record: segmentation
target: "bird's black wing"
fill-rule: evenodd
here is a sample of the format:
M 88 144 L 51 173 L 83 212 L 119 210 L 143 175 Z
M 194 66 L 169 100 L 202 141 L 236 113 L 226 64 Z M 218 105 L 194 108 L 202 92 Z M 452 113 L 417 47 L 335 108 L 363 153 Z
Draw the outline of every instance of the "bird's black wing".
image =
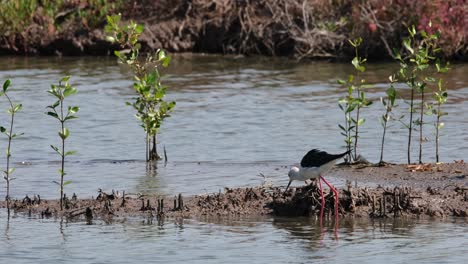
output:
M 345 152 L 341 154 L 330 154 L 324 151 L 321 151 L 317 149 L 314 149 L 310 151 L 302 158 L 301 162 L 301 166 L 304 167 L 319 167 L 334 160 L 339 159 L 349 153 Z

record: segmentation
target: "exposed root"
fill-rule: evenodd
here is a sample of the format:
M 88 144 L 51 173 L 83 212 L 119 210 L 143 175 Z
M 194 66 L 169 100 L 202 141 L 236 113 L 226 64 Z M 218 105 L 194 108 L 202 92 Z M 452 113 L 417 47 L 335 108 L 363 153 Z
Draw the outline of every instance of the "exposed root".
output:
M 138 0 L 126 1 L 124 5 L 111 9 L 112 13 L 123 13 L 124 19 L 132 19 L 144 25 L 146 29 L 142 36 L 143 50 L 153 50 L 163 48 L 172 52 L 197 52 L 239 54 L 255 54 L 294 57 L 298 59 L 321 58 L 327 59 L 344 58 L 353 56 L 353 51 L 346 41 L 361 36 L 365 41 L 360 53 L 369 58 L 390 59 L 393 55 L 393 48 L 404 50 L 401 45 L 402 38 L 408 35 L 406 28 L 412 24 L 427 31 L 441 30 L 443 33 L 439 43 L 445 56 L 465 59 L 468 52 L 468 34 L 465 20 L 456 18 L 466 17 L 468 12 L 463 1 L 402 1 L 384 0 L 380 1 L 274 0 L 239 1 L 225 0 Z M 94 14 L 102 12 L 91 5 L 87 5 L 82 1 L 69 1 L 68 5 L 63 6 L 53 17 L 41 7 L 30 15 L 30 21 L 15 21 L 25 26 L 12 32 L 6 23 L 0 35 L 0 53 L 19 54 L 97 55 L 112 54 L 112 49 L 119 48 L 106 41 L 102 28 L 105 23 L 105 16 L 89 16 L 96 21 L 90 24 L 79 12 Z M 428 28 L 428 21 L 432 21 L 432 28 Z
M 37 202 L 27 197 L 21 200 L 13 201 L 12 208 L 15 212 L 40 215 L 41 217 L 62 216 L 69 218 L 83 218 L 89 221 L 96 217 L 107 219 L 111 217 L 141 216 L 156 217 L 160 222 L 166 217 L 229 216 L 242 215 L 264 215 L 269 214 L 285 216 L 318 216 L 321 208 L 320 190 L 313 182 L 311 185 L 289 190 L 285 194 L 280 188 L 263 187 L 227 189 L 222 192 L 185 198 L 180 194 L 171 201 L 157 196 L 140 198 L 136 197 L 122 196 L 122 201 L 101 196 L 97 199 L 78 199 L 68 201 L 68 208 L 61 212 L 59 202 L 55 200 Z M 394 217 L 419 217 L 423 216 L 438 217 L 455 216 L 468 217 L 468 189 L 460 185 L 453 188 L 428 188 L 424 191 L 406 187 L 382 188 L 363 188 L 353 187 L 349 183 L 346 189 L 339 190 L 339 215 L 347 216 L 379 218 Z M 324 213 L 325 217 L 331 217 L 334 211 L 334 194 L 330 191 L 325 197 Z M 1 207 L 7 206 L 3 201 Z

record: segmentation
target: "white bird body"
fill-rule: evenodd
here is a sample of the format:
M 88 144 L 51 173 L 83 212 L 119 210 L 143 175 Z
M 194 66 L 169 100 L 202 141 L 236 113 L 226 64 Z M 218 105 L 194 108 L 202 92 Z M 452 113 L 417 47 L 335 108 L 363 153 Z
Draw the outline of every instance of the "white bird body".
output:
M 332 168 L 336 161 L 344 156 L 349 153 L 349 151 L 339 154 L 329 154 L 323 151 L 313 149 L 306 154 L 303 158 L 300 165 L 291 167 L 291 168 L 288 174 L 290 180 L 286 188 L 287 191 L 292 181 L 296 180 L 301 181 L 305 181 L 311 179 L 317 179 L 321 177 L 323 173 L 327 171 Z
M 290 171 L 288 175 L 291 181 L 292 180 L 305 181 L 311 179 L 315 179 L 319 178 L 322 174 L 332 168 L 336 161 L 337 160 L 333 160 L 319 167 L 311 167 L 293 166 Z

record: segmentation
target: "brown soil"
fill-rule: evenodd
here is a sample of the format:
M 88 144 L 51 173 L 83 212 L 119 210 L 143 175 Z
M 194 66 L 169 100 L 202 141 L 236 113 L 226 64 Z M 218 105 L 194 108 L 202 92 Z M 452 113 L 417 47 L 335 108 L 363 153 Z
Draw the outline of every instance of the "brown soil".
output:
M 468 165 L 462 160 L 451 163 L 445 163 L 437 164 L 431 163 L 410 165 L 400 164 L 402 165 L 390 164 L 385 164 L 385 166 L 364 165 L 354 165 L 350 167 L 345 165 L 337 165 L 329 174 L 338 177 L 343 178 L 359 185 L 372 186 L 377 186 L 379 185 L 388 187 L 401 186 L 410 187 L 416 189 L 425 189 L 429 188 L 436 189 L 452 189 L 457 186 L 468 187 Z
M 37 196 L 11 202 L 13 213 L 38 215 L 43 217 L 60 216 L 88 219 L 100 218 L 138 216 L 162 218 L 167 217 L 182 217 L 215 216 L 256 215 L 309 216 L 318 214 L 320 210 L 320 196 L 318 187 L 313 183 L 309 185 L 291 189 L 284 193 L 284 187 L 263 186 L 248 188 L 226 188 L 224 192 L 190 197 L 177 196 L 173 197 L 122 195 L 100 192 L 96 199 L 78 199 L 74 196 L 65 200 L 65 210 L 60 212 L 59 200 L 42 200 Z M 338 166 L 330 174 L 345 177 L 349 182 L 346 188 L 339 189 L 339 210 L 341 216 L 370 217 L 374 218 L 389 217 L 425 217 L 468 216 L 468 166 L 462 162 L 448 164 L 402 165 L 388 165 L 384 167 L 358 166 Z M 330 216 L 333 211 L 334 197 L 330 191 L 326 194 L 325 215 Z M 356 187 L 356 181 L 369 183 L 377 187 Z M 5 207 L 5 203 L 1 202 L 0 207 Z

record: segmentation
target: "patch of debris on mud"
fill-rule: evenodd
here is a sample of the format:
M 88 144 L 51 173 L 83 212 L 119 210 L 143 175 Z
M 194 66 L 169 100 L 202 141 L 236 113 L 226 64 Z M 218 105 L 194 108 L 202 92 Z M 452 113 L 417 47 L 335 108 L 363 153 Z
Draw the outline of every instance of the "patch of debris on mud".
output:
M 319 189 L 314 182 L 309 185 L 285 191 L 278 187 L 227 188 L 222 192 L 212 194 L 184 197 L 180 194 L 173 197 L 124 195 L 113 192 L 109 194 L 101 191 L 96 199 L 79 199 L 74 195 L 64 200 L 64 210 L 60 211 L 60 202 L 56 200 L 42 200 L 39 196 L 29 197 L 19 200 L 12 201 L 11 209 L 14 213 L 34 215 L 45 218 L 54 217 L 80 218 L 90 220 L 96 218 L 103 219 L 117 217 L 139 216 L 161 218 L 167 217 L 186 218 L 204 216 L 268 215 L 291 216 L 311 216 L 319 214 L 321 207 L 321 201 Z M 409 187 L 376 188 L 356 187 L 349 185 L 343 189 L 339 189 L 339 215 L 346 216 L 379 218 L 390 217 L 442 217 L 453 216 L 468 217 L 468 189 L 460 186 L 452 186 L 448 188 L 438 188 L 416 189 Z M 324 211 L 325 215 L 332 216 L 334 209 L 334 199 L 333 192 L 325 193 L 325 204 Z M 6 205 L 3 201 L 0 205 L 3 209 Z

